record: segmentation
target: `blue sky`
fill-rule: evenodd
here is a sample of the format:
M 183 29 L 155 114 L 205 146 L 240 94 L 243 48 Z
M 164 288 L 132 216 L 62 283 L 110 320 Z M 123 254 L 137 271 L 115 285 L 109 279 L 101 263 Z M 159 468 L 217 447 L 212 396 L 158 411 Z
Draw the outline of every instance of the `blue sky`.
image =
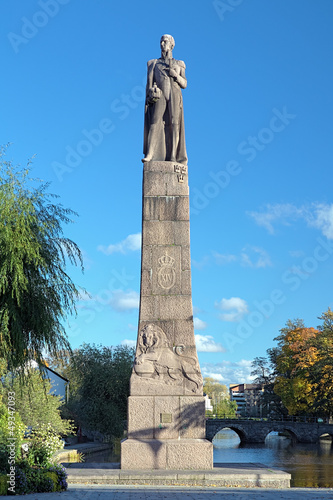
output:
M 203 374 L 216 376 L 223 383 L 248 381 L 252 358 L 264 355 L 288 319 L 303 318 L 307 326 L 318 326 L 318 316 L 333 304 L 332 292 L 333 246 L 332 153 L 333 79 L 332 65 L 333 41 L 333 4 L 331 0 L 261 0 L 113 2 L 109 0 L 16 0 L 1 3 L 0 52 L 2 75 L 0 143 L 12 142 L 6 157 L 23 166 L 34 154 L 33 175 L 51 183 L 50 191 L 60 195 L 60 201 L 80 214 L 73 225 L 66 227 L 66 235 L 77 242 L 85 256 L 85 273 L 69 268 L 71 277 L 91 294 L 78 302 L 78 317 L 69 319 L 67 333 L 74 349 L 85 342 L 113 345 L 136 340 L 139 298 L 143 121 L 146 61 L 160 56 L 159 39 L 165 32 L 173 35 L 176 42 L 174 57 L 185 61 L 188 86 L 183 93 L 189 172 L 191 219 L 192 289 L 198 353 Z

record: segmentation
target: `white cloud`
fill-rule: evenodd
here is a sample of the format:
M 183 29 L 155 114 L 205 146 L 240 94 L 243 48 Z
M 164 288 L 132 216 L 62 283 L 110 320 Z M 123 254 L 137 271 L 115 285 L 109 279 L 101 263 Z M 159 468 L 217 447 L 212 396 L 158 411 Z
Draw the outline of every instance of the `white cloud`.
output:
M 207 256 L 201 257 L 203 258 L 199 261 L 194 260 L 196 259 L 191 259 L 191 262 L 192 266 L 200 270 L 208 264 L 210 260 L 210 257 L 206 255 Z
M 328 204 L 315 202 L 311 204 L 298 207 L 292 204 L 278 204 L 272 205 L 268 204 L 264 210 L 260 212 L 248 212 L 247 214 L 254 219 L 257 224 L 266 228 L 271 235 L 275 233 L 274 224 L 280 223 L 284 225 L 289 225 L 297 220 L 302 219 L 306 222 L 309 227 L 314 227 L 320 230 L 324 236 L 329 239 L 333 239 L 333 204 Z
M 329 205 L 325 204 L 318 204 L 315 208 L 315 215 L 313 219 L 308 221 L 309 225 L 321 230 L 324 236 L 325 236 L 329 239 L 333 239 L 333 204 Z
M 136 346 L 136 340 L 124 339 L 121 343 L 121 345 L 130 347 L 131 348 L 135 348 Z
M 258 225 L 265 227 L 270 234 L 274 234 L 274 230 L 273 223 L 278 221 L 285 225 L 290 225 L 290 220 L 293 221 L 303 216 L 303 208 L 298 208 L 292 204 L 274 204 L 276 205 L 267 204 L 265 212 L 247 212 L 247 216 L 248 215 L 253 218 Z
M 225 352 L 225 348 L 219 343 L 215 342 L 213 337 L 209 335 L 204 336 L 204 335 L 195 334 L 195 338 L 197 350 L 199 352 Z
M 109 301 L 110 306 L 117 311 L 124 311 L 132 309 L 139 309 L 139 295 L 137 292 L 133 291 L 124 292 L 123 290 L 114 290 Z
M 232 254 L 221 254 L 217 252 L 212 252 L 213 256 L 215 259 L 216 264 L 220 265 L 224 265 L 237 260 L 237 256 Z
M 111 255 L 113 253 L 119 252 L 124 254 L 130 251 L 136 251 L 141 249 L 141 233 L 135 233 L 137 234 L 132 234 L 128 236 L 120 242 L 115 244 L 110 244 L 109 246 L 99 245 L 97 249 L 107 255 Z
M 241 256 L 241 262 L 243 266 L 255 268 L 263 268 L 272 265 L 270 258 L 267 252 L 263 249 L 259 247 L 247 245 L 243 250 Z
M 197 317 L 195 317 L 193 318 L 194 328 L 196 330 L 204 330 L 207 326 L 206 322 L 203 321 Z
M 252 365 L 252 360 L 245 360 L 243 359 L 237 362 L 224 361 L 220 363 L 215 364 L 209 363 L 204 363 L 201 365 L 201 369 L 203 377 L 210 377 L 214 378 L 218 380 L 229 387 L 230 384 L 245 383 L 253 383 L 253 377 L 251 377 Z
M 220 302 L 215 302 L 215 307 L 223 311 L 228 311 L 228 312 L 221 314 L 220 317 L 223 321 L 236 322 L 241 320 L 244 315 L 248 313 L 248 307 L 246 301 L 240 298 L 236 297 L 232 297 L 228 299 L 223 298 Z
M 203 376 L 213 378 L 214 380 L 218 380 L 220 383 L 224 383 L 224 382 L 225 379 L 221 373 L 217 373 L 211 372 L 207 375 L 207 374 Z

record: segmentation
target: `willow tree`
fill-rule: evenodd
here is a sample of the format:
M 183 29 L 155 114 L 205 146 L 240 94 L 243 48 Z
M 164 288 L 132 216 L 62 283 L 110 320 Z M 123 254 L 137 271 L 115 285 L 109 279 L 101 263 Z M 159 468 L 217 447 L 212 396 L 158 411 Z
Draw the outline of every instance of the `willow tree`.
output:
M 55 201 L 57 196 L 48 193 L 49 184 L 30 179 L 30 162 L 23 171 L 13 166 L 12 161 L 5 161 L 5 150 L 2 148 L 0 156 L 0 357 L 5 359 L 9 369 L 20 367 L 32 359 L 42 364 L 44 353 L 55 355 L 59 351 L 70 347 L 63 324 L 66 317 L 75 310 L 75 301 L 80 293 L 66 271 L 66 263 L 80 265 L 83 271 L 82 257 L 78 246 L 71 240 L 63 236 L 63 226 L 71 222 L 75 213 Z

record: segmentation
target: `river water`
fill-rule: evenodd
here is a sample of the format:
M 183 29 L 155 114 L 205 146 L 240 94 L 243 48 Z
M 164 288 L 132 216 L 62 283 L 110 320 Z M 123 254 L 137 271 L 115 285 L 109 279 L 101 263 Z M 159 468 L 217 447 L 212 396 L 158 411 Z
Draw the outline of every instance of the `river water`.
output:
M 274 467 L 292 474 L 291 487 L 333 487 L 333 446 L 331 440 L 322 440 L 317 444 L 294 444 L 289 438 L 272 433 L 266 438 L 265 444 L 241 444 L 238 435 L 230 429 L 224 429 L 215 436 L 213 441 L 214 449 L 214 463 L 260 463 L 268 467 Z M 98 453 L 85 454 L 84 462 L 88 464 L 92 462 L 120 462 L 120 455 L 113 455 L 111 451 L 105 450 Z
M 238 435 L 233 431 L 229 429 L 224 429 L 215 436 L 213 441 L 214 449 L 214 463 L 260 463 L 270 467 L 278 468 L 292 475 L 291 487 L 333 487 L 333 445 L 331 440 L 327 440 L 321 439 L 318 444 L 293 444 L 289 438 L 272 433 L 266 438 L 265 444 L 241 444 Z

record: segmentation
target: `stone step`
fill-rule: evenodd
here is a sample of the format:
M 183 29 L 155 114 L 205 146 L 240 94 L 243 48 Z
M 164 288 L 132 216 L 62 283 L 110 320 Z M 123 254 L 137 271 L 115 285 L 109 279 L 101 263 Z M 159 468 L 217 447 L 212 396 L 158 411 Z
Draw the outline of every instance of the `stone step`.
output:
M 186 471 L 172 470 L 143 470 L 137 471 L 133 470 L 115 469 L 116 464 L 98 463 L 94 464 L 70 464 L 67 470 L 69 484 L 98 484 L 121 485 L 152 485 L 156 486 L 160 485 L 181 486 L 230 487 L 239 487 L 290 488 L 291 475 L 283 471 L 277 469 L 269 468 L 262 464 L 254 463 L 214 464 L 214 469 L 207 471 L 200 471 L 190 470 Z

